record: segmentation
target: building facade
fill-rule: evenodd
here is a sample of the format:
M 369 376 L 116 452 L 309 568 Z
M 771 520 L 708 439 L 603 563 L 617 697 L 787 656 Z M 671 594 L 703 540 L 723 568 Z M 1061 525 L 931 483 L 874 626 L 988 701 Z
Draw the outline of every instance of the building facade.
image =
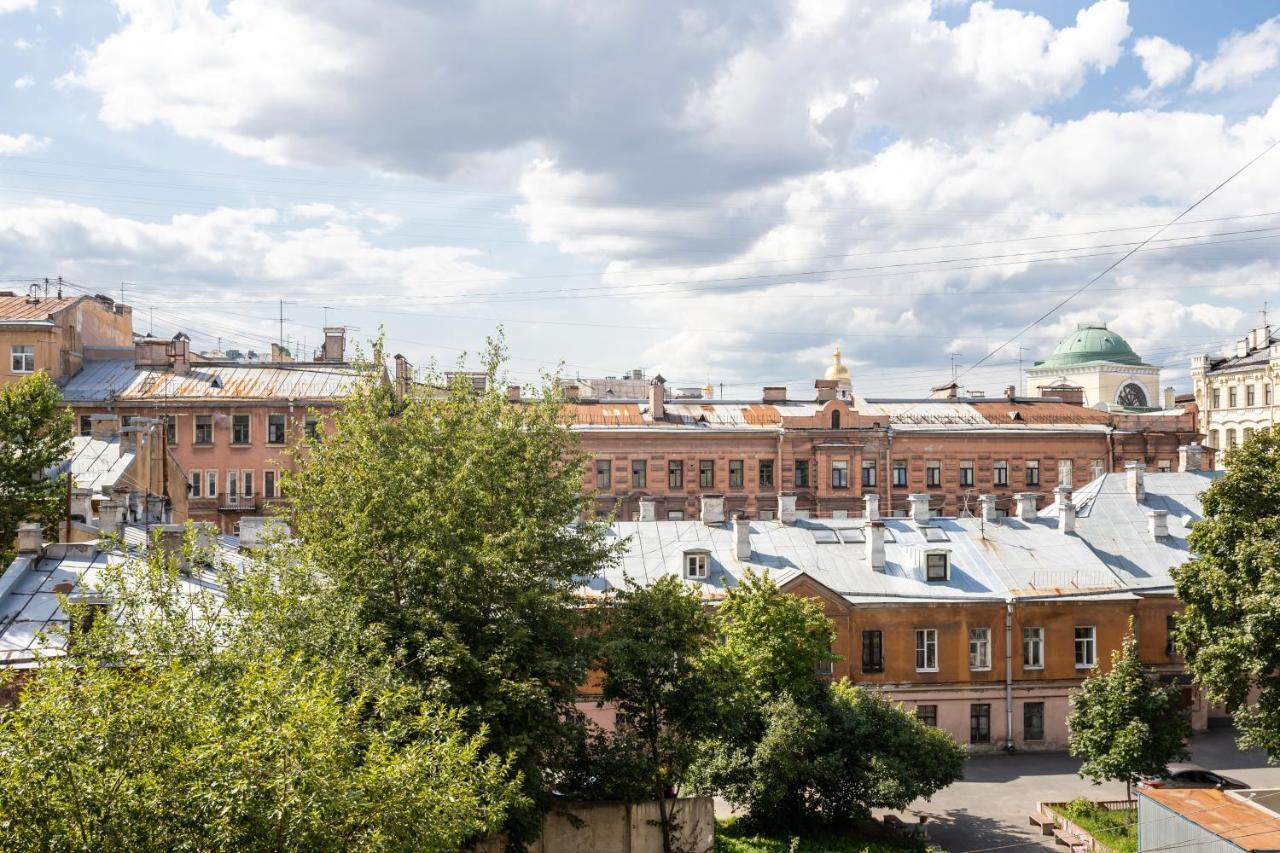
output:
M 1236 343 L 1230 354 L 1216 357 L 1207 354 L 1193 357 L 1191 371 L 1198 414 L 1198 429 L 1204 434 L 1206 444 L 1223 453 L 1241 444 L 1256 431 L 1271 428 L 1276 423 L 1280 402 L 1276 398 L 1277 383 L 1280 379 L 1280 348 L 1268 325 L 1254 330 Z
M 1159 367 L 1145 363 L 1122 337 L 1102 324 L 1082 323 L 1062 340 L 1048 358 L 1036 362 L 1026 371 L 1028 392 L 1043 396 L 1067 389 L 1078 395 L 1083 405 L 1102 410 L 1141 410 L 1165 407 L 1172 408 L 1172 400 L 1165 400 L 1159 385 Z
M 104 296 L 44 296 L 34 286 L 29 296 L 21 296 L 9 291 L 0 292 L 0 371 L 0 386 L 10 384 L 39 371 L 44 371 L 57 383 L 75 374 L 89 361 L 126 356 L 132 349 L 131 309 Z

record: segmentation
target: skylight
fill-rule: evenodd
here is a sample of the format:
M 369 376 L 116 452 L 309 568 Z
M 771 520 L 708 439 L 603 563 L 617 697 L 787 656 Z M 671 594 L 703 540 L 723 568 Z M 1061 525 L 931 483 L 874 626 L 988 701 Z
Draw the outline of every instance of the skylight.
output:
M 862 528 L 846 528 L 839 531 L 840 540 L 846 544 L 859 544 L 865 542 L 865 536 Z
M 921 527 L 920 529 L 927 542 L 942 542 L 949 541 L 949 537 L 943 529 L 936 527 L 928 526 L 930 527 Z
M 810 530 L 816 544 L 837 544 L 839 540 L 835 531 L 829 528 L 821 527 Z

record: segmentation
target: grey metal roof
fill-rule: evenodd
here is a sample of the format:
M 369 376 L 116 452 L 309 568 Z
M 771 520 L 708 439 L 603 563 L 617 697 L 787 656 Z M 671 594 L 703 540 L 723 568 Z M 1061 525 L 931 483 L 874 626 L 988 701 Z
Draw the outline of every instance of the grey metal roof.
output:
M 148 401 L 167 400 L 183 401 L 208 399 L 222 401 L 229 399 L 332 400 L 348 395 L 364 375 L 360 369 L 349 365 L 310 363 L 259 365 L 253 364 L 193 364 L 185 374 L 176 374 L 171 369 L 136 366 L 131 358 L 87 362 L 79 373 L 67 380 L 63 388 L 63 396 L 69 402 L 94 402 L 108 399 Z
M 69 460 L 71 472 L 75 487 L 90 489 L 96 494 L 102 494 L 104 486 L 108 491 L 125 477 L 136 456 L 135 451 L 127 447 L 122 450 L 120 437 L 105 439 L 77 435 L 73 440 L 72 452 Z

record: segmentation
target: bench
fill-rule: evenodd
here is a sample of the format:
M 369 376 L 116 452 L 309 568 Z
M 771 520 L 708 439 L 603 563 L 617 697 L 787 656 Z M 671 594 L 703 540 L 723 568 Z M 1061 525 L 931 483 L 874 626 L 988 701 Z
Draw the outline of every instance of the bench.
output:
M 1089 848 L 1085 841 L 1081 838 L 1064 830 L 1059 829 L 1053 832 L 1056 844 L 1067 846 L 1073 853 L 1078 850 L 1085 851 Z
M 1042 835 L 1047 836 L 1052 835 L 1056 829 L 1056 825 L 1054 819 L 1042 811 L 1038 811 L 1029 815 L 1029 822 L 1031 826 L 1039 828 Z

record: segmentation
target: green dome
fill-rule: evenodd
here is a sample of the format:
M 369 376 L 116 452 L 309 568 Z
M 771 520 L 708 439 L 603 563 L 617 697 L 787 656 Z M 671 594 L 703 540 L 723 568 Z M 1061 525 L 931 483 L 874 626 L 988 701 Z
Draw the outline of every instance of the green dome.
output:
M 1141 366 L 1141 359 L 1121 336 L 1102 325 L 1080 324 L 1077 329 L 1064 337 L 1052 354 L 1036 366 L 1066 366 L 1100 361 Z

